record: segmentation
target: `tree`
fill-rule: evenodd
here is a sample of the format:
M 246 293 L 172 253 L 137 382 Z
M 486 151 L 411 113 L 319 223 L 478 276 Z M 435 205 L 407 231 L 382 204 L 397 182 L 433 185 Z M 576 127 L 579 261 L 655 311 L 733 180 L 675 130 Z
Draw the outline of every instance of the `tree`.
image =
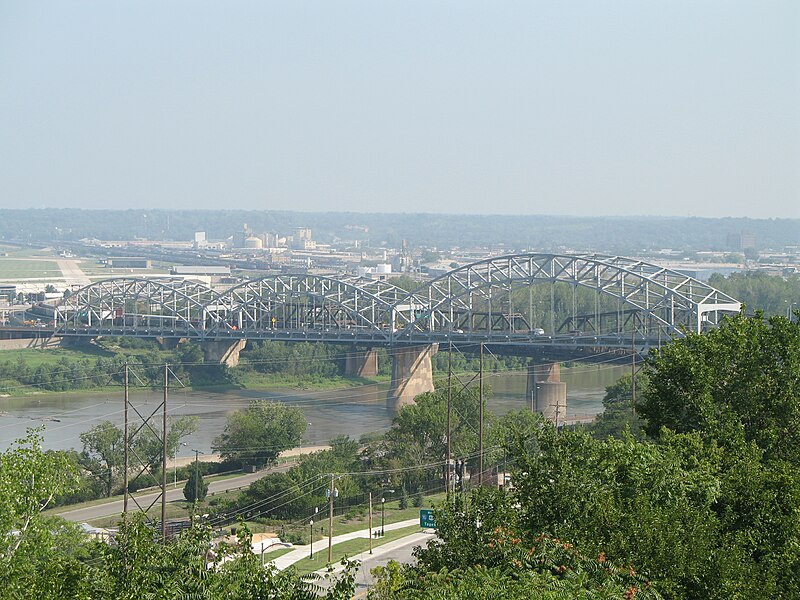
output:
M 56 287 L 55 286 L 51 284 L 47 284 L 44 291 L 46 292 L 44 293 L 56 293 L 57 291 Z
M 67 554 L 78 540 L 74 528 L 59 518 L 43 517 L 43 511 L 50 506 L 56 497 L 68 494 L 77 489 L 79 479 L 77 471 L 63 452 L 45 453 L 41 447 L 41 429 L 28 431 L 26 437 L 14 442 L 6 452 L 0 453 L 0 548 L 0 588 L 2 597 L 34 597 L 25 581 L 42 571 L 52 568 L 53 558 L 59 553 Z
M 598 438 L 615 437 L 621 437 L 627 431 L 639 440 L 643 437 L 643 421 L 640 415 L 633 410 L 631 376 L 626 374 L 615 383 L 607 387 L 603 402 L 604 410 L 588 428 L 593 435 Z M 647 375 L 641 372 L 636 374 L 636 388 L 639 395 L 643 395 L 647 382 Z
M 247 409 L 236 411 L 229 416 L 223 433 L 215 439 L 213 447 L 215 451 L 219 452 L 224 460 L 241 462 L 243 466 L 247 464 L 263 465 L 273 463 L 281 451 L 295 447 L 300 443 L 308 423 L 301 408 L 266 400 L 256 400 L 251 402 Z
M 759 315 L 752 317 L 738 315 L 724 321 L 721 327 L 703 334 L 691 334 L 668 345 L 647 361 L 650 383 L 638 407 L 639 412 L 647 419 L 646 432 L 655 437 L 663 426 L 677 432 L 701 431 L 723 443 L 735 444 L 740 430 L 746 441 L 755 442 L 766 454 L 766 458 L 782 458 L 800 467 L 800 359 L 800 326 L 781 316 L 775 316 L 766 321 Z
M 416 397 L 415 404 L 403 406 L 393 420 L 393 424 L 381 447 L 373 448 L 372 452 L 380 456 L 378 461 L 386 468 L 399 468 L 445 461 L 447 450 L 447 403 L 448 393 L 446 388 L 439 388 L 432 392 L 426 392 Z M 451 451 L 455 458 L 474 456 L 478 443 L 479 400 L 477 390 L 473 387 L 462 389 L 458 386 L 452 389 L 451 427 L 452 431 Z M 443 471 L 428 469 L 404 470 L 393 476 L 392 486 L 396 488 L 414 489 L 432 477 L 443 476 Z M 487 414 L 487 427 L 491 419 Z
M 206 499 L 208 491 L 208 485 L 205 481 L 199 463 L 195 462 L 190 466 L 190 473 L 183 490 L 183 494 L 186 500 L 190 502 L 200 502 Z
M 156 473 L 162 464 L 163 443 L 160 437 L 149 428 L 143 428 L 135 438 L 133 443 L 141 460 L 146 462 L 151 473 Z M 167 437 L 167 457 L 174 457 L 181 444 L 181 440 L 195 432 L 199 423 L 199 416 L 182 416 L 180 418 L 169 418 Z
M 606 558 L 583 555 L 570 544 L 546 535 L 530 536 L 519 528 L 518 514 L 513 496 L 490 488 L 477 488 L 467 497 L 458 495 L 448 502 L 436 508 L 437 538 L 428 543 L 427 547 L 415 550 L 416 564 L 401 566 L 393 562 L 374 571 L 378 579 L 369 596 L 378 600 L 421 598 L 443 600 L 450 598 L 510 598 L 516 600 L 531 598 L 628 598 L 655 599 L 660 597 L 654 586 L 630 567 L 622 568 L 620 563 Z
M 109 421 L 104 421 L 91 429 L 80 434 L 80 439 L 83 445 L 83 451 L 81 455 L 81 465 L 91 473 L 97 480 L 101 482 L 106 496 L 111 496 L 117 472 L 124 466 L 124 435 L 121 429 Z

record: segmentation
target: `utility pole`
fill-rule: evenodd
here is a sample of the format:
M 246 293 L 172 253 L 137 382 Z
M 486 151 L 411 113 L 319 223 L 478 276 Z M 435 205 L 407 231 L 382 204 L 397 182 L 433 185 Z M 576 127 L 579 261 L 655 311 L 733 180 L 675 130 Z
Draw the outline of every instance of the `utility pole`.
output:
M 332 561 L 332 528 L 333 524 L 334 490 L 334 476 L 335 475 L 331 474 L 329 496 L 329 531 L 328 554 L 328 563 L 330 564 Z
M 369 492 L 369 515 L 368 519 L 369 535 L 369 553 L 371 554 L 373 553 L 372 546 L 372 540 L 373 534 L 372 536 L 373 516 L 372 493 L 373 492 Z
M 127 519 L 128 508 L 129 484 L 128 474 L 129 470 L 129 424 L 128 417 L 129 395 L 129 380 L 128 363 L 127 360 L 124 364 L 124 450 L 123 485 L 124 489 L 123 506 L 123 520 Z
M 483 381 L 483 367 L 484 345 L 482 341 L 480 345 L 479 364 L 479 462 L 478 485 L 483 486 L 484 452 L 484 414 Z
M 636 384 L 635 380 L 636 372 L 636 367 L 635 336 L 635 330 L 633 331 L 631 341 L 632 341 L 631 348 L 632 352 L 631 371 L 631 383 L 632 413 L 635 417 L 636 413 Z
M 195 450 L 195 491 L 194 500 L 195 504 L 197 503 L 199 494 L 199 450 Z
M 449 497 L 451 491 L 451 482 L 453 475 L 451 471 L 452 449 L 451 441 L 452 431 L 451 419 L 452 409 L 452 339 L 449 343 L 448 358 L 448 385 L 447 408 L 447 446 L 446 469 L 446 492 Z
M 558 435 L 559 431 L 559 415 L 560 403 L 560 399 L 557 398 L 556 402 L 555 421 L 556 435 Z
M 168 364 L 165 364 L 164 371 L 164 385 L 163 396 L 162 419 L 162 472 L 161 495 L 161 517 L 162 539 L 165 544 L 167 537 L 166 524 L 166 504 L 167 482 L 167 412 L 168 390 L 168 377 L 169 369 Z

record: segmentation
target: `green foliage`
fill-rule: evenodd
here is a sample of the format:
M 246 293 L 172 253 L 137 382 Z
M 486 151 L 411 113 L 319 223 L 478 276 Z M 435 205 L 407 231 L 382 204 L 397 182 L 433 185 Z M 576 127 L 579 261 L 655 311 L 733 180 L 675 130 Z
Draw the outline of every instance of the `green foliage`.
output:
M 103 421 L 91 429 L 80 434 L 80 439 L 83 445 L 83 451 L 81 455 L 81 465 L 97 480 L 102 484 L 105 496 L 111 496 L 119 470 L 124 466 L 124 435 L 121 429 L 109 421 Z
M 45 576 L 51 584 L 55 584 L 51 569 L 59 568 L 48 559 L 53 548 L 58 548 L 65 559 L 76 553 L 78 534 L 75 527 L 61 520 L 44 517 L 41 512 L 50 506 L 57 496 L 70 493 L 78 488 L 78 475 L 74 464 L 65 453 L 54 452 L 46 453 L 41 448 L 41 430 L 28 430 L 27 436 L 15 442 L 10 449 L 0 455 L 0 554 L 0 593 L 5 597 L 29 597 L 30 590 L 25 582 L 30 579 Z
M 410 292 L 414 290 L 420 286 L 420 282 L 413 279 L 407 275 L 400 275 L 389 278 L 387 281 L 393 285 L 402 289 L 408 292 Z
M 245 351 L 241 355 L 240 369 L 270 374 L 277 374 L 306 379 L 316 382 L 344 374 L 344 354 L 340 348 L 334 345 L 317 343 L 291 343 L 272 341 L 266 341 L 258 343 L 250 343 Z
M 86 351 L 86 358 L 63 358 L 55 362 L 45 362 L 20 355 L 16 361 L 0 361 L 0 392 L 13 393 L 23 386 L 42 390 L 59 391 L 90 389 L 122 385 L 124 366 L 126 361 L 136 376 L 135 381 L 148 386 L 163 386 L 163 365 L 169 363 L 174 374 L 185 385 L 218 385 L 232 382 L 231 371 L 223 365 L 213 364 L 203 364 L 203 355 L 199 345 L 191 343 L 182 344 L 172 351 L 157 350 L 153 344 L 129 341 L 121 342 L 130 338 L 105 340 L 108 349 L 99 349 L 93 345 L 91 351 Z M 41 350 L 42 356 L 57 352 L 57 350 Z
M 713 274 L 709 280 L 710 285 L 744 303 L 749 310 L 763 311 L 764 315 L 771 316 L 776 315 L 785 316 L 791 303 L 800 301 L 800 276 L 794 275 L 783 277 L 774 276 L 762 271 L 734 272 L 726 277 L 718 274 Z
M 247 409 L 236 411 L 229 416 L 223 433 L 214 440 L 214 450 L 219 452 L 224 460 L 240 462 L 244 465 L 248 464 L 263 465 L 273 463 L 280 452 L 298 446 L 307 427 L 307 421 L 301 408 L 265 400 L 253 400 Z
M 408 495 L 405 487 L 403 486 L 400 491 L 399 506 L 400 510 L 404 510 L 408 508 Z
M 133 440 L 133 444 L 139 458 L 146 463 L 151 473 L 160 471 L 164 449 L 161 436 L 156 434 L 152 429 L 145 427 L 140 430 Z M 181 440 L 198 430 L 199 416 L 182 416 L 175 418 L 169 418 L 168 424 L 166 452 L 168 458 L 175 456 L 181 444 Z
M 321 589 L 318 576 L 298 578 L 291 569 L 281 572 L 271 567 L 263 568 L 251 549 L 251 537 L 246 527 L 241 527 L 238 539 L 234 544 L 211 546 L 211 528 L 197 523 L 169 543 L 163 544 L 156 532 L 138 514 L 122 522 L 113 545 L 89 541 L 78 528 L 58 518 L 45 517 L 42 513 L 56 495 L 67 493 L 77 485 L 77 475 L 68 457 L 58 453 L 43 453 L 39 432 L 32 432 L 0 456 L 0 569 L 0 597 L 17 600 L 32 598 L 47 600 L 111 600 L 204 598 L 313 600 L 320 597 L 343 600 L 354 594 L 354 564 L 345 562 L 342 574 L 330 580 L 328 590 Z
M 226 512 L 234 511 L 248 518 L 254 518 L 262 515 L 269 518 L 293 519 L 306 517 L 314 511 L 314 507 L 324 506 L 327 502 L 325 495 L 326 486 L 322 482 L 328 481 L 329 474 L 360 471 L 358 443 L 344 436 L 339 436 L 331 441 L 331 449 L 301 456 L 296 464 L 284 473 L 272 473 L 252 483 L 246 491 L 237 505 L 225 508 Z M 356 499 L 364 492 L 365 482 L 359 478 L 349 475 L 339 475 L 336 480 L 336 486 L 339 490 L 341 500 Z
M 456 496 L 436 509 L 438 538 L 416 552 L 418 563 L 402 567 L 393 563 L 374 571 L 379 579 L 369 596 L 377 600 L 413 598 L 443 599 L 448 598 L 622 598 L 627 594 L 641 598 L 660 598 L 659 594 L 649 581 L 629 567 L 623 567 L 601 555 L 590 557 L 580 554 L 572 545 L 545 535 L 528 536 L 519 529 L 518 516 L 511 496 L 488 488 L 478 488 L 468 496 Z
M 124 467 L 124 431 L 110 421 L 104 421 L 79 436 L 84 448 L 78 459 L 80 466 L 88 472 L 92 478 L 101 484 L 105 496 L 111 495 Z M 144 473 L 130 483 L 131 491 L 157 483 L 151 476 L 159 471 L 162 463 L 163 443 L 150 428 L 142 428 L 132 440 L 135 455 L 148 467 L 150 473 Z M 195 416 L 184 416 L 170 419 L 167 435 L 167 456 L 174 456 L 183 438 L 196 431 L 199 419 Z
M 372 465 L 388 469 L 424 465 L 445 460 L 447 449 L 446 437 L 447 429 L 447 401 L 448 393 L 446 388 L 440 388 L 416 397 L 415 404 L 402 407 L 393 420 L 392 428 L 386 434 L 382 443 L 370 448 Z M 473 388 L 461 389 L 454 386 L 452 390 L 452 413 L 451 417 L 452 439 L 452 452 L 455 457 L 472 457 L 478 446 L 477 431 L 478 427 L 479 405 L 477 389 Z M 417 470 L 406 470 L 391 477 L 390 484 L 396 489 L 414 489 L 432 479 L 442 480 L 443 472 L 441 468 L 421 468 Z M 491 422 L 491 417 L 487 414 L 487 423 Z
M 587 429 L 597 438 L 620 437 L 625 433 L 629 433 L 637 439 L 643 439 L 644 433 L 642 429 L 644 424 L 642 418 L 634 409 L 632 398 L 631 375 L 625 375 L 615 383 L 607 387 L 603 402 L 604 410 Z M 641 372 L 636 374 L 636 383 L 637 397 L 641 397 L 645 391 L 648 381 L 647 375 Z
M 678 432 L 700 431 L 726 444 L 736 444 L 741 431 L 746 441 L 755 442 L 769 458 L 785 459 L 800 467 L 800 380 L 797 375 L 800 370 L 800 325 L 778 316 L 765 321 L 759 316 L 752 318 L 739 315 L 725 320 L 720 328 L 701 335 L 691 334 L 666 346 L 649 360 L 650 384 L 638 408 L 647 421 L 647 433 L 654 437 L 662 426 Z
M 185 499 L 190 502 L 199 502 L 205 500 L 208 492 L 208 483 L 204 480 L 202 471 L 199 467 L 199 464 L 195 463 L 189 473 L 189 476 L 183 489 L 183 494 Z

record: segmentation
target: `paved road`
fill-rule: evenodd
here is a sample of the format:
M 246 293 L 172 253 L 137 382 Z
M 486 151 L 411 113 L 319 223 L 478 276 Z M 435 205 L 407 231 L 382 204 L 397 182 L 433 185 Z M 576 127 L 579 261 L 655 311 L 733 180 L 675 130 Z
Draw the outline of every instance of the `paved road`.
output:
M 75 522 L 90 522 L 96 519 L 116 515 L 121 515 L 123 510 L 123 500 L 119 499 L 107 503 L 70 510 L 58 510 L 53 512 L 66 519 Z M 209 493 L 218 493 L 244 487 L 270 473 L 286 471 L 291 465 L 287 464 L 260 471 L 209 483 Z M 180 481 L 177 488 L 173 488 L 172 485 L 168 485 L 167 502 L 184 501 L 183 485 Z M 159 496 L 159 492 L 154 493 L 137 494 L 136 498 L 140 506 L 145 507 L 150 505 Z M 129 505 L 129 510 L 137 508 L 131 499 Z
M 372 556 L 367 550 L 350 558 L 360 561 L 360 565 L 355 577 L 355 593 L 354 598 L 360 598 L 365 597 L 368 590 L 376 582 L 370 571 L 377 566 L 384 566 L 391 560 L 408 564 L 414 562 L 413 551 L 415 547 L 426 545 L 428 541 L 434 538 L 436 533 L 428 531 L 414 533 L 381 546 L 374 548 Z M 318 583 L 325 588 L 329 587 L 329 582 L 323 580 Z M 339 565 L 334 569 L 334 573 L 339 573 L 343 568 Z M 327 568 L 316 572 L 322 576 L 327 572 Z

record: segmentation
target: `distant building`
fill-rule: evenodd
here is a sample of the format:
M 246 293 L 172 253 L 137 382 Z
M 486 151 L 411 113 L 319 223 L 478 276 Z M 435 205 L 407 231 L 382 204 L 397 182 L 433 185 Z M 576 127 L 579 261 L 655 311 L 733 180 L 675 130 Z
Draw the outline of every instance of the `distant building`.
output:
M 109 257 L 106 262 L 107 266 L 111 268 L 138 269 L 149 269 L 151 266 L 151 261 L 148 259 L 140 257 Z
M 360 266 L 357 269 L 357 276 L 362 277 L 380 280 L 386 280 L 392 273 L 392 265 L 385 263 L 380 263 L 372 267 Z
M 0 284 L 0 300 L 4 300 L 11 304 L 15 301 L 17 293 L 15 285 Z
M 183 276 L 194 276 L 217 277 L 227 277 L 231 275 L 230 267 L 213 265 L 211 266 L 173 266 L 170 272 L 172 275 Z
M 730 249 L 739 250 L 752 249 L 756 249 L 756 236 L 752 232 L 740 231 L 742 232 L 729 234 L 727 237 L 727 243 Z

